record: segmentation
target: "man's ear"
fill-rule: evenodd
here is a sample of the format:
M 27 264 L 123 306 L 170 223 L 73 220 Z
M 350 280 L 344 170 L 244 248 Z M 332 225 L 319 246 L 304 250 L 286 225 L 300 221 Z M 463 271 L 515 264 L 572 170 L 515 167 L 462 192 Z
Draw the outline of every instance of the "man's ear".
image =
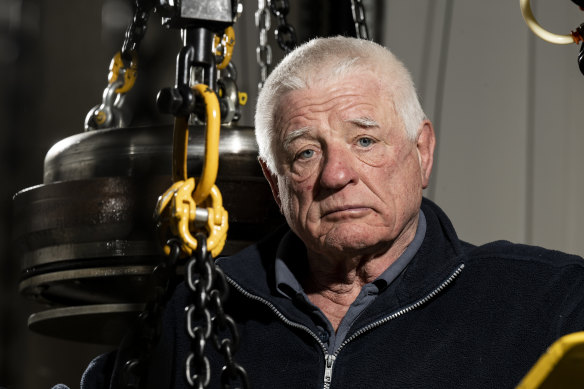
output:
M 275 174 L 271 172 L 264 160 L 257 158 L 261 166 L 263 173 L 269 184 L 274 198 L 279 208 L 281 208 L 281 200 L 279 194 L 278 183 L 278 179 Z
M 422 185 L 423 189 L 427 188 L 433 164 L 433 158 L 436 140 L 432 123 L 428 120 L 424 120 L 421 125 L 421 128 L 417 140 L 417 149 L 421 171 Z

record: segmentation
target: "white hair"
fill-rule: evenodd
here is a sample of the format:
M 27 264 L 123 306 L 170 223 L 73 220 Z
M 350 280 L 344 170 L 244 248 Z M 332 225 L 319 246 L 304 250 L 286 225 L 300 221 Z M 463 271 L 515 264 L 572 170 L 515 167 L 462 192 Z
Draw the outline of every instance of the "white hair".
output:
M 318 38 L 301 45 L 285 57 L 270 74 L 258 96 L 255 115 L 255 132 L 259 150 L 259 156 L 273 173 L 277 172 L 273 153 L 275 136 L 277 129 L 273 127 L 280 97 L 292 90 L 306 89 L 320 81 L 333 81 L 349 75 L 365 71 L 375 72 L 383 87 L 390 95 L 397 115 L 401 119 L 408 137 L 412 140 L 416 140 L 421 122 L 427 118 L 422 109 L 410 74 L 401 61 L 396 58 L 388 49 L 376 43 L 367 40 L 339 36 L 330 38 Z

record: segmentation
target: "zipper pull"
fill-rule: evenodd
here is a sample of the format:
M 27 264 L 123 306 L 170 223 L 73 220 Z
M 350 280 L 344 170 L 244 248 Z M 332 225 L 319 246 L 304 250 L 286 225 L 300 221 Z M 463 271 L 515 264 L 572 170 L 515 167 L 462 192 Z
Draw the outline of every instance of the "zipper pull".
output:
M 332 374 L 333 364 L 336 358 L 334 355 L 326 355 L 325 359 L 325 363 L 324 384 L 324 388 L 329 388 L 332 378 Z

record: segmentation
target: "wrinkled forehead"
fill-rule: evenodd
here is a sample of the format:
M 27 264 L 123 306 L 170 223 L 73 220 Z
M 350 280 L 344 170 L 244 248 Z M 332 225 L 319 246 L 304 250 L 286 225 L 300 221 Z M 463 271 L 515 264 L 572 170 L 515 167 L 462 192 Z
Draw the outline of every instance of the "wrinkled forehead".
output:
M 273 121 L 275 133 L 279 134 L 285 130 L 290 119 L 302 114 L 309 114 L 312 108 L 320 112 L 325 112 L 337 110 L 343 119 L 349 119 L 353 116 L 363 118 L 376 116 L 375 111 L 383 111 L 387 113 L 396 113 L 390 92 L 380 76 L 375 72 L 368 70 L 360 72 L 353 72 L 345 74 L 327 76 L 322 72 L 316 75 L 302 88 L 289 89 L 280 93 L 274 111 Z M 353 105 L 364 109 L 352 110 Z M 338 96 L 347 96 L 342 99 Z M 363 111 L 358 113 L 352 111 Z M 343 112 L 343 108 L 348 109 Z M 315 102 L 319 104 L 311 104 Z
M 341 58 L 332 58 L 318 63 L 314 62 L 309 63 L 306 67 L 301 66 L 297 73 L 302 81 L 296 85 L 301 85 L 305 88 L 314 87 L 325 84 L 341 82 L 345 79 L 350 79 L 364 74 L 379 83 L 386 82 L 385 66 L 374 58 L 365 58 L 361 57 L 351 58 L 343 57 Z

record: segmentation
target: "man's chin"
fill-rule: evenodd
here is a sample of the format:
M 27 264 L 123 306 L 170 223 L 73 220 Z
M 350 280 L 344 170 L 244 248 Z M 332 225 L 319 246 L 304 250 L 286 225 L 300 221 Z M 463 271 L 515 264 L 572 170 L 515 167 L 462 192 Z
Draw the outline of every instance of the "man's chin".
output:
M 354 251 L 362 251 L 368 248 L 376 248 L 388 240 L 387 233 L 387 229 L 375 228 L 369 225 L 339 225 L 327 233 L 322 241 L 324 250 L 331 249 L 341 252 L 348 253 Z

